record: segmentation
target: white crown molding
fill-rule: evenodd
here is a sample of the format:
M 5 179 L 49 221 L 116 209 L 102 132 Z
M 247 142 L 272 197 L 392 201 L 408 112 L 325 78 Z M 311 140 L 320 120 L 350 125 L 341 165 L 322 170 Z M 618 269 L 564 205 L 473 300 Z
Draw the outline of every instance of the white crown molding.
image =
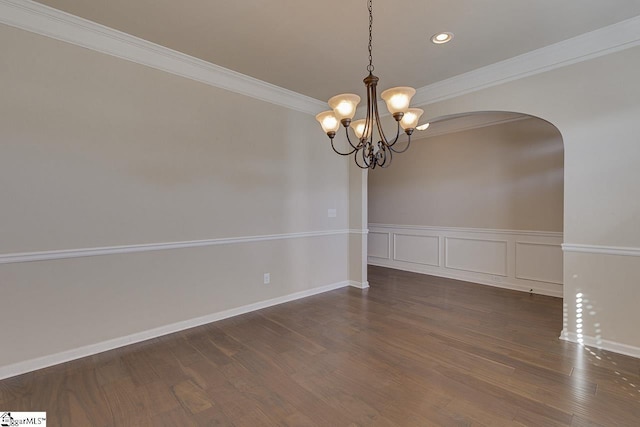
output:
M 494 120 L 480 120 L 476 123 L 465 125 L 461 122 L 461 126 L 453 126 L 439 131 L 437 130 L 427 129 L 422 137 L 420 131 L 414 133 L 416 140 L 424 139 L 460 132 L 478 129 L 492 126 L 496 126 L 521 121 L 535 119 L 531 116 L 525 115 L 519 115 L 521 116 L 504 119 Z M 440 120 L 435 122 L 431 122 L 431 127 L 437 123 L 443 122 L 448 120 Z M 484 114 L 478 114 L 481 118 Z M 469 115 L 465 115 L 465 117 L 469 117 Z
M 629 356 L 636 358 L 640 358 L 640 347 L 633 346 L 603 339 L 598 339 L 588 336 L 583 336 L 583 344 L 579 343 L 576 333 L 572 332 L 568 332 L 563 330 L 559 338 L 563 340 L 578 344 L 586 348 L 593 348 L 612 352 Z
M 244 95 L 305 113 L 314 115 L 327 108 L 324 102 L 216 65 L 90 21 L 29 0 L 0 0 L 0 23 L 22 29 L 100 52 Z M 419 88 L 411 105 L 422 106 L 493 86 L 640 45 L 640 15 L 606 27 L 441 81 Z M 383 102 L 379 111 L 385 111 Z
M 411 104 L 420 107 L 486 88 L 602 56 L 640 45 L 640 15 L 636 17 L 608 26 L 496 63 L 419 88 Z
M 352 285 L 348 280 L 340 282 L 290 294 L 259 302 L 175 323 L 117 338 L 58 353 L 3 366 L 0 366 L 0 380 L 47 367 L 77 359 L 132 344 L 214 322 L 269 307 Z
M 566 243 L 562 245 L 562 250 L 565 252 L 586 253 L 593 254 L 599 254 L 623 256 L 631 256 L 640 257 L 640 248 L 634 247 L 620 247 L 596 245 L 574 244 Z
M 188 248 L 244 243 L 278 240 L 352 234 L 366 234 L 367 230 L 348 229 L 279 234 L 239 237 L 160 243 L 117 246 L 45 251 L 25 253 L 18 253 L 0 254 L 0 265 L 5 264 L 75 258 L 108 255 Z
M 390 224 L 368 223 L 369 229 L 388 229 L 411 230 L 442 232 L 474 233 L 489 234 L 520 235 L 546 237 L 553 237 L 562 238 L 564 233 L 560 232 L 523 230 L 492 229 L 478 228 L 446 227 L 432 226 L 408 225 Z
M 22 29 L 140 64 L 240 94 L 309 114 L 316 114 L 326 108 L 324 103 L 312 98 L 216 65 L 119 31 L 29 0 L 0 0 L 0 23 Z

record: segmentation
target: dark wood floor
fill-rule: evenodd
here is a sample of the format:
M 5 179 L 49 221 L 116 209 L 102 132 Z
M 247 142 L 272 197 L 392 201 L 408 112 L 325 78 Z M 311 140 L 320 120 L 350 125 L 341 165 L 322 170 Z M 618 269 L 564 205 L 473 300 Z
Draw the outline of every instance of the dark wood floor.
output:
M 562 325 L 562 300 L 382 268 L 370 268 L 370 290 L 342 289 L 5 380 L 0 382 L 0 410 L 47 410 L 49 426 L 167 426 L 214 425 L 257 426 L 264 425 L 375 426 L 485 425 L 578 426 L 640 426 L 640 360 L 587 349 L 557 339 Z

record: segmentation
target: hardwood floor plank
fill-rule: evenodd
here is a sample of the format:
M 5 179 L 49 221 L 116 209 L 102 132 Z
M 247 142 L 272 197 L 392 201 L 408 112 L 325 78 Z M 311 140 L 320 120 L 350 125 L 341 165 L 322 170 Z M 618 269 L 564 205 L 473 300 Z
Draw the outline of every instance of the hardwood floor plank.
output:
M 96 425 L 100 426 L 109 425 L 112 420 L 112 413 L 109 406 L 104 404 L 107 402 L 107 396 L 103 389 L 99 384 L 94 369 L 87 369 L 87 372 L 79 371 L 63 376 L 64 384 L 63 393 L 61 389 L 51 391 L 50 402 L 52 397 L 57 401 L 57 397 L 61 394 L 69 398 L 68 403 L 72 421 L 77 418 L 87 418 L 91 421 L 91 425 Z M 36 387 L 40 387 L 39 383 Z
M 0 381 L 0 408 L 16 411 L 45 410 L 52 425 L 75 426 L 299 426 L 638 426 L 640 418 L 640 360 L 557 340 L 562 324 L 562 300 L 378 267 L 369 269 L 370 289 L 344 288 L 210 324 Z
M 213 405 L 206 393 L 197 385 L 190 381 L 184 381 L 178 384 L 177 384 L 172 387 L 173 394 L 186 410 L 192 414 L 196 414 L 212 407 Z

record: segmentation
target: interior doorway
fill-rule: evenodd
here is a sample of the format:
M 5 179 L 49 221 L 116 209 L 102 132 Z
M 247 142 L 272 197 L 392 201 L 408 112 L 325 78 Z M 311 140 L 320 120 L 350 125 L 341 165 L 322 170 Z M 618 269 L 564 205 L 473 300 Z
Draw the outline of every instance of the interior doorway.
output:
M 562 297 L 563 261 L 561 246 L 563 239 L 564 169 L 564 148 L 561 133 L 553 124 L 533 116 L 509 112 L 476 112 L 437 118 L 424 133 L 418 134 L 407 152 L 396 156 L 390 168 L 372 170 L 368 177 L 368 264 L 463 280 L 522 291 Z

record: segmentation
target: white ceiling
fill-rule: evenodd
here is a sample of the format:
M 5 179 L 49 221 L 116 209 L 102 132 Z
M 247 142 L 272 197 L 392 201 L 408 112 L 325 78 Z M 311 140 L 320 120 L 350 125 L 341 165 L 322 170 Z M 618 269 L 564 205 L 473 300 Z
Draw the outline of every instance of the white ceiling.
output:
M 325 0 L 317 2 L 294 0 L 214 1 L 206 0 L 39 0 L 44 4 L 282 87 L 322 100 L 340 92 L 353 92 L 365 95 L 362 80 L 366 73 L 367 58 L 368 18 L 365 0 Z M 401 85 L 420 87 L 555 43 L 635 16 L 640 15 L 640 0 L 429 0 L 374 0 L 374 62 L 381 89 Z M 455 32 L 455 39 L 449 44 L 437 46 L 430 42 L 430 35 L 440 31 Z

